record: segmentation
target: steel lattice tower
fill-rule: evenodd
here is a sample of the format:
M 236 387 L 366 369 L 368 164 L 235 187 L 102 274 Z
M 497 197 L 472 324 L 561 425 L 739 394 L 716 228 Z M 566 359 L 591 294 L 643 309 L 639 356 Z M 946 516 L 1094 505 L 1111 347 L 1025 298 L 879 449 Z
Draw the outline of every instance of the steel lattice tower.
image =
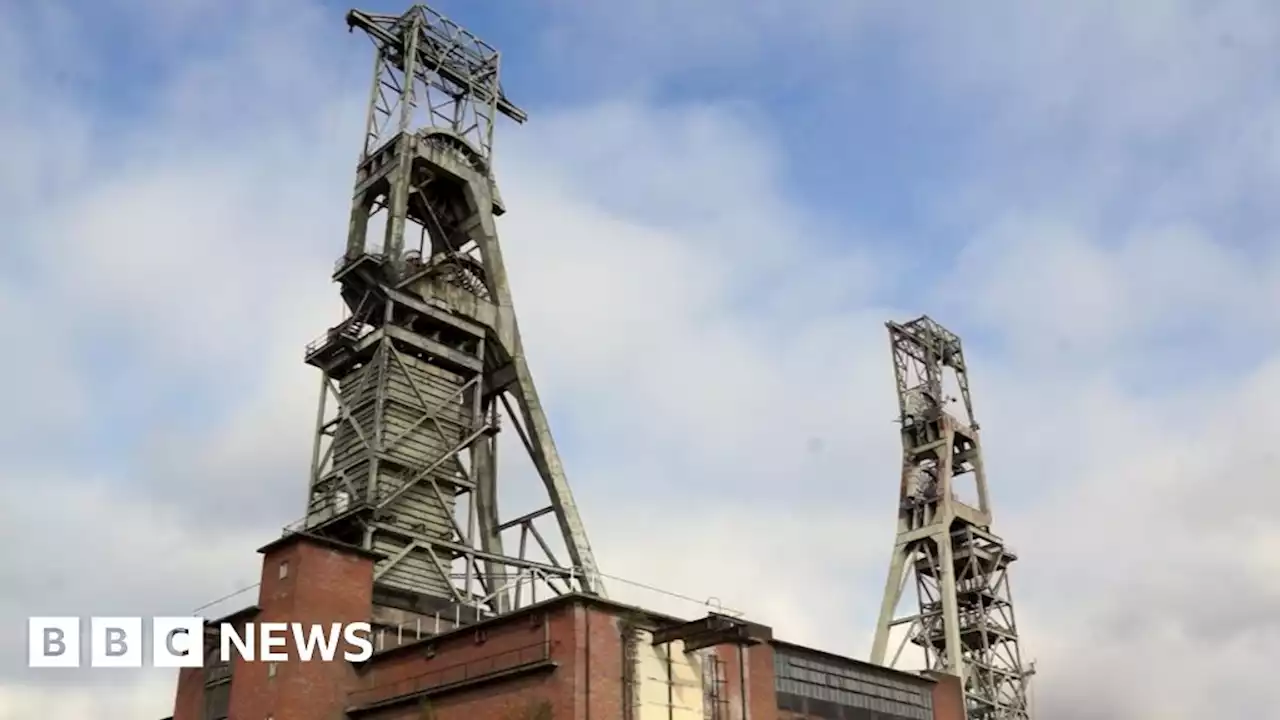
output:
M 888 323 L 897 386 L 903 453 L 898 529 L 873 646 L 871 661 L 885 665 L 890 629 L 907 624 L 907 638 L 923 649 L 927 668 L 959 676 L 965 687 L 967 717 L 971 720 L 1028 720 L 1027 681 L 1031 673 L 1023 668 L 1007 571 L 1016 557 L 991 530 L 992 515 L 961 339 L 926 316 L 904 324 Z M 957 385 L 964 412 L 963 420 L 947 412 L 944 385 Z M 913 614 L 899 617 L 897 610 L 907 584 L 914 585 L 917 601 Z M 976 505 L 959 499 L 959 491 L 976 489 Z M 900 646 L 889 664 L 896 664 L 902 650 Z
M 505 97 L 499 83 L 499 52 L 435 11 L 418 4 L 399 17 L 351 10 L 346 21 L 373 39 L 376 56 L 364 141 L 357 168 L 347 244 L 333 274 L 349 314 L 306 350 L 306 361 L 324 372 L 304 529 L 383 554 L 375 569 L 374 602 L 379 606 L 419 612 L 464 608 L 478 615 L 504 612 L 536 599 L 537 587 L 602 594 L 596 566 L 523 351 L 494 219 L 504 211 L 492 175 L 493 137 L 499 114 L 522 124 L 526 114 Z M 545 488 L 546 508 L 504 521 L 499 516 L 497 442 L 500 418 L 517 434 Z M 568 559 L 562 563 L 534 522 L 553 515 Z M 520 534 L 516 554 L 503 549 L 505 532 Z M 541 548 L 537 559 L 526 554 L 530 538 Z

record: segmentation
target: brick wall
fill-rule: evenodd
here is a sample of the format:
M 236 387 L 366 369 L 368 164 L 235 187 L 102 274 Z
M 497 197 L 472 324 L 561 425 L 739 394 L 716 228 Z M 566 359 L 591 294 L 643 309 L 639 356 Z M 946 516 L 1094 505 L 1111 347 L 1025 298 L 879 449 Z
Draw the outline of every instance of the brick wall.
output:
M 944 673 L 934 672 L 928 672 L 927 675 L 936 681 L 933 692 L 934 716 L 935 720 L 966 720 L 966 715 L 964 707 L 963 688 L 958 677 Z
M 549 674 L 538 674 L 506 679 L 495 685 L 478 686 L 473 689 L 416 699 L 411 702 L 353 716 L 363 720 L 556 720 L 569 717 L 562 703 L 566 696 L 556 690 L 557 681 Z
M 715 647 L 714 652 L 725 664 L 724 668 L 726 679 L 725 689 L 728 696 L 728 720 L 775 720 L 778 716 L 774 671 L 773 647 L 766 643 L 743 648 L 727 645 Z M 743 687 L 745 688 L 745 712 Z
M 670 621 L 641 611 L 575 596 L 439 636 L 380 652 L 357 668 L 347 662 L 277 663 L 234 661 L 231 691 L 231 718 L 244 720 L 346 720 L 349 709 L 358 720 L 624 720 L 629 714 L 624 706 L 625 669 L 623 631 L 630 624 L 650 629 Z M 348 623 L 372 618 L 372 555 L 301 535 L 265 547 L 256 622 Z M 725 720 L 775 720 L 789 717 L 777 709 L 772 645 L 767 643 L 743 648 L 724 644 L 712 650 L 724 664 Z M 204 670 L 196 669 L 180 673 L 173 720 L 203 720 Z M 934 691 L 937 720 L 964 720 L 962 699 L 957 679 L 941 676 Z M 281 563 L 289 569 L 281 578 Z M 385 702 L 399 696 L 403 702 Z
M 629 623 L 652 625 L 652 620 L 640 613 L 577 600 L 485 623 L 481 642 L 476 630 L 466 630 L 439 639 L 410 644 L 378 657 L 361 675 L 357 698 L 374 701 L 432 686 L 425 703 L 418 699 L 391 707 L 359 712 L 361 720 L 621 720 L 627 716 L 624 706 L 624 626 Z M 728 644 L 714 649 L 725 662 L 729 713 L 727 720 L 773 720 L 777 717 L 772 648 L 767 644 L 747 648 L 740 666 L 737 648 Z M 540 642 L 548 643 L 555 666 L 495 679 L 482 677 L 487 660 Z M 460 669 L 471 664 L 479 668 L 469 681 Z M 442 675 L 453 673 L 453 684 L 439 685 Z M 746 716 L 741 688 L 746 682 Z
M 202 715 L 204 702 L 204 668 L 182 668 L 179 672 L 173 717 L 173 720 L 204 720 Z
M 469 687 L 465 682 L 443 691 L 429 692 L 425 703 L 417 699 L 402 705 L 359 714 L 369 720 L 473 720 L 620 720 L 622 716 L 623 649 L 619 616 L 578 602 L 569 602 L 485 623 L 479 643 L 477 630 L 465 630 L 444 638 L 408 645 L 377 659 L 361 679 L 364 695 L 375 698 L 413 691 L 416 678 L 423 687 L 451 673 L 460 680 L 466 675 L 457 669 L 471 665 L 477 669 Z M 500 678 L 484 678 L 489 660 L 535 646 L 546 643 L 554 668 L 535 669 Z
M 206 627 L 204 639 L 204 667 L 194 668 L 183 668 L 179 670 L 178 681 L 173 720 L 210 720 L 205 716 L 207 705 L 207 688 L 211 678 L 226 679 L 227 666 L 219 667 L 220 647 L 218 628 L 225 622 L 243 633 L 244 625 L 253 620 L 258 609 L 254 606 L 240 611 L 220 620 L 211 622 Z M 224 683 L 220 689 L 224 694 L 228 688 Z
M 555 607 L 491 621 L 480 626 L 405 645 L 376 656 L 358 674 L 348 705 L 363 707 L 401 696 L 428 693 L 433 715 L 441 720 L 466 717 L 482 706 L 489 712 L 512 712 L 549 702 L 559 718 L 572 709 L 558 696 L 562 673 L 545 666 L 547 659 L 564 667 L 573 661 L 573 616 L 570 607 Z M 421 703 L 416 698 L 411 703 L 363 714 L 361 717 L 382 718 L 420 717 L 410 712 Z
M 574 720 L 620 720 L 623 716 L 624 646 L 622 638 L 623 622 L 616 613 L 608 612 L 579 603 L 575 610 L 578 651 L 575 655 L 575 677 L 581 679 L 575 694 L 582 699 L 582 714 L 574 714 Z M 575 692 L 575 688 L 568 688 L 569 692 Z
M 256 622 L 349 623 L 370 620 L 373 557 L 359 550 L 345 548 L 299 535 L 295 535 L 263 548 L 263 567 Z M 248 662 L 238 657 L 233 661 L 231 695 L 231 718 L 242 720 L 343 720 L 346 692 L 354 680 L 352 666 L 346 662 L 283 662 L 276 664 L 258 661 Z M 282 579 L 280 570 L 282 563 L 287 563 L 287 572 Z

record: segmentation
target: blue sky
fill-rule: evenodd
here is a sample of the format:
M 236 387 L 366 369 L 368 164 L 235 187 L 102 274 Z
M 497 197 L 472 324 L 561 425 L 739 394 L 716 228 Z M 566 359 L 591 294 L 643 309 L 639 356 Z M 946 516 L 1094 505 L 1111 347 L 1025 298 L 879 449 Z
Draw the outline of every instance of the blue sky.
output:
M 864 655 L 891 542 L 898 465 L 891 372 L 882 322 L 928 312 L 966 338 L 1000 530 L 1022 554 L 1014 584 L 1027 653 L 1041 660 L 1037 691 L 1042 720 L 1258 717 L 1279 634 L 1273 440 L 1280 398 L 1275 307 L 1280 288 L 1271 195 L 1280 173 L 1280 106 L 1276 96 L 1277 8 L 1266 2 L 1015 3 L 897 5 L 813 0 L 445 3 L 439 9 L 503 50 L 507 92 L 531 113 L 528 125 L 502 127 L 497 142 L 499 180 L 510 211 L 499 224 L 532 365 L 604 571 L 692 597 L 717 596 L 798 642 Z M 336 320 L 339 304 L 327 276 L 344 231 L 369 66 L 369 43 L 343 26 L 344 6 L 315 2 L 0 3 L 0 206 L 0 323 L 19 352 L 0 355 L 0 376 L 13 378 L 0 421 L 0 538 L 11 539 L 0 568 L 16 590 L 0 600 L 0 623 L 20 623 L 27 614 L 181 613 L 256 579 L 255 548 L 300 512 L 316 383 L 300 349 Z M 166 715 L 173 678 L 148 671 L 109 683 L 90 675 L 40 675 L 0 663 L 0 718 Z M 529 501 L 528 473 L 513 466 L 504 499 Z M 622 596 L 681 615 L 701 612 L 663 597 Z M 1173 682 L 1184 691 L 1171 706 L 1162 699 Z

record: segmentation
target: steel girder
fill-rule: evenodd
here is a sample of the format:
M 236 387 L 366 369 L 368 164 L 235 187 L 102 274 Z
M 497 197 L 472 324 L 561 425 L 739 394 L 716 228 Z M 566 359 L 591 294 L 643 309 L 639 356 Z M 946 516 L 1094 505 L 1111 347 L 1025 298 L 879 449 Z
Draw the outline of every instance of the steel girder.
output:
M 383 554 L 375 570 L 375 600 L 426 612 L 449 604 L 473 608 L 480 614 L 502 612 L 535 600 L 537 591 L 603 593 L 595 561 L 525 357 L 494 220 L 503 210 L 492 174 L 493 130 L 499 113 L 522 123 L 526 116 L 500 90 L 498 52 L 428 7 L 416 6 L 399 17 L 351 11 L 347 22 L 371 36 L 377 51 L 364 140 L 358 165 L 346 250 L 334 269 L 349 315 L 307 349 L 306 360 L 323 371 L 306 518 L 293 528 L 335 537 Z M 498 502 L 500 485 L 514 481 L 498 473 L 498 430 L 512 428 L 541 480 L 544 508 L 503 521 Z M 509 553 L 503 540 L 518 533 L 518 549 Z M 555 520 L 556 533 L 538 529 L 541 519 Z
M 960 338 L 926 316 L 904 324 L 888 323 L 899 403 L 903 456 L 899 498 L 899 524 L 872 649 L 872 662 L 896 665 L 908 639 L 923 651 L 925 668 L 961 677 L 969 720 L 1028 720 L 1027 682 L 1031 672 L 1023 666 L 1007 570 L 1016 557 L 991 530 L 992 517 L 979 437 Z M 891 631 L 906 625 L 903 641 L 892 658 L 886 658 Z M 913 588 L 916 601 L 910 615 L 898 612 L 906 588 Z M 960 418 L 947 411 L 953 389 L 962 401 Z

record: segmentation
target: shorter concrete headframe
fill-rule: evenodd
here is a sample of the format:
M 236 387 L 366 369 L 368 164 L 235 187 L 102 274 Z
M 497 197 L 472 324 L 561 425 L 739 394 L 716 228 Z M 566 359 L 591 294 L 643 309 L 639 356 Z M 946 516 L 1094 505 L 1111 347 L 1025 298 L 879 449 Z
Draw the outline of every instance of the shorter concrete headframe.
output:
M 927 669 L 962 677 L 968 720 L 1028 720 L 1027 681 L 1030 673 L 1023 668 L 1007 571 L 1016 557 L 991 530 L 992 513 L 961 339 L 925 315 L 907 323 L 888 323 L 895 372 L 903 448 L 897 532 L 872 650 L 872 662 L 895 665 L 901 657 L 903 644 L 887 659 L 890 632 L 906 624 L 905 638 L 922 649 Z M 906 587 L 912 587 L 917 600 L 907 615 L 898 614 Z M 960 416 L 948 412 L 949 403 L 961 402 Z M 948 397 L 948 391 L 958 392 L 960 398 Z

